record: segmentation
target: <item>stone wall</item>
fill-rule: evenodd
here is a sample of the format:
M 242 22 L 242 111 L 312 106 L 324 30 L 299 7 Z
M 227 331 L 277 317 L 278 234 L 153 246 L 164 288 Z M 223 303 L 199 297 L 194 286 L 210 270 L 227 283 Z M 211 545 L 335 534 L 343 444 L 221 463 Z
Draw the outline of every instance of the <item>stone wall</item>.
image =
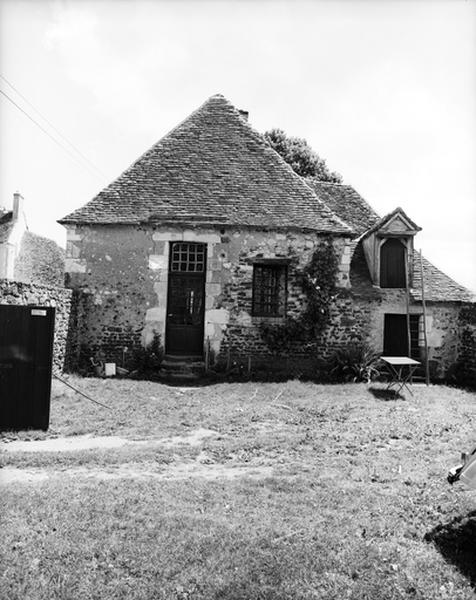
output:
M 67 289 L 58 287 L 50 287 L 18 282 L 4 279 L 0 279 L 0 304 L 18 305 L 25 306 L 32 305 L 48 307 L 55 307 L 55 322 L 53 368 L 57 372 L 63 372 L 67 359 L 68 349 L 70 342 L 70 320 L 72 300 L 72 291 Z
M 476 390 L 476 304 L 463 306 L 459 316 L 459 332 L 458 363 L 455 375 L 458 383 L 468 385 Z
M 406 314 L 407 308 L 405 291 L 401 290 L 380 290 L 371 298 L 364 298 L 352 293 L 342 294 L 336 300 L 331 313 L 331 322 L 323 334 L 318 351 L 323 358 L 327 358 L 337 349 L 353 342 L 362 342 L 367 344 L 376 352 L 383 353 L 385 314 Z M 435 380 L 445 379 L 458 358 L 458 323 L 460 308 L 457 303 L 429 303 L 426 307 L 426 324 L 429 362 L 431 378 Z M 423 328 L 423 308 L 421 302 L 410 302 L 409 313 L 420 317 L 420 332 L 419 339 L 420 355 L 419 359 L 424 363 L 425 359 Z
M 209 349 L 212 360 L 248 365 L 250 359 L 255 364 L 276 363 L 276 351 L 266 345 L 260 330 L 260 323 L 282 323 L 282 319 L 263 319 L 252 315 L 252 291 L 253 263 L 267 259 L 287 260 L 287 316 L 298 317 L 306 306 L 307 299 L 299 281 L 302 270 L 323 238 L 315 233 L 263 231 L 240 228 L 183 228 L 147 225 L 143 226 L 86 226 L 69 228 L 66 267 L 68 284 L 80 295 L 74 319 L 74 328 L 78 333 L 78 349 L 91 356 L 100 351 L 105 359 L 121 363 L 125 346 L 129 351 L 141 346 L 146 346 L 158 335 L 165 346 L 169 253 L 170 243 L 176 241 L 200 242 L 207 245 L 207 267 L 206 271 L 204 343 Z M 333 243 L 339 262 L 337 279 L 338 293 L 330 310 L 330 321 L 318 340 L 311 344 L 297 341 L 291 345 L 290 351 L 280 357 L 289 366 L 316 369 L 316 364 L 330 358 L 335 351 L 353 342 L 365 342 L 378 352 L 383 352 L 384 319 L 386 314 L 406 314 L 407 298 L 404 290 L 380 289 L 372 286 L 366 267 L 353 271 L 352 288 L 350 284 L 350 243 L 345 237 L 335 237 Z M 458 358 L 459 305 L 455 303 L 429 303 L 427 307 L 427 326 L 430 363 L 434 379 L 442 379 Z M 410 302 L 409 311 L 423 319 L 421 302 Z
M 77 322 L 80 344 L 93 354 L 100 351 L 105 354 L 107 360 L 121 361 L 124 346 L 131 348 L 149 344 L 157 334 L 165 344 L 165 334 L 169 255 L 170 242 L 177 241 L 199 242 L 207 245 L 207 264 L 205 290 L 205 341 L 214 356 L 231 353 L 240 354 L 269 355 L 269 350 L 261 338 L 259 331 L 261 319 L 251 316 L 253 261 L 274 258 L 289 260 L 288 275 L 287 315 L 298 315 L 302 310 L 305 296 L 297 281 L 297 273 L 309 260 L 316 246 L 323 238 L 313 233 L 282 233 L 230 228 L 193 229 L 144 226 L 113 226 L 93 227 L 83 226 L 69 229 L 66 261 L 67 285 L 80 293 Z M 350 250 L 345 238 L 335 238 L 334 244 L 339 260 L 338 282 L 343 290 L 349 285 Z

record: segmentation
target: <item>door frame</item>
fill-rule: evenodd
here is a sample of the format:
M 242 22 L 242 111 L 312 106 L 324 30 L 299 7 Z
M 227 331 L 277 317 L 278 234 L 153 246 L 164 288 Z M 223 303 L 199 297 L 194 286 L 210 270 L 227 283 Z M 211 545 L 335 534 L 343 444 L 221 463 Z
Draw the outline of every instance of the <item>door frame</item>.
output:
M 166 314 L 165 331 L 165 354 L 176 355 L 203 357 L 204 352 L 205 322 L 206 288 L 207 266 L 207 244 L 199 241 L 173 240 L 169 242 L 169 254 L 168 267 L 167 290 Z M 200 312 L 201 327 L 200 332 L 200 352 L 184 352 L 170 351 L 170 331 L 169 308 L 174 299 L 171 296 L 171 282 L 173 278 L 180 278 L 183 277 L 191 277 L 201 280 L 201 286 L 203 297 L 202 306 Z M 198 246 L 203 246 L 204 252 L 204 262 L 203 271 L 199 272 L 193 271 L 172 271 L 173 251 L 173 245 L 177 243 Z
M 408 348 L 407 313 L 384 313 L 383 333 L 382 342 L 383 353 L 386 354 L 386 349 L 388 349 L 388 345 L 387 335 L 390 328 L 391 330 L 390 321 L 394 318 L 398 318 L 402 323 L 401 331 L 403 340 L 401 340 L 401 344 Z M 410 313 L 409 317 L 410 319 L 410 349 L 413 350 L 414 347 L 418 347 L 418 334 L 419 336 L 418 324 L 421 317 L 421 313 Z M 420 359 L 413 356 L 409 357 L 418 360 Z M 408 350 L 406 350 L 405 357 L 408 353 Z M 410 354 L 414 354 L 411 350 Z M 415 329 L 415 323 L 416 325 L 416 332 Z

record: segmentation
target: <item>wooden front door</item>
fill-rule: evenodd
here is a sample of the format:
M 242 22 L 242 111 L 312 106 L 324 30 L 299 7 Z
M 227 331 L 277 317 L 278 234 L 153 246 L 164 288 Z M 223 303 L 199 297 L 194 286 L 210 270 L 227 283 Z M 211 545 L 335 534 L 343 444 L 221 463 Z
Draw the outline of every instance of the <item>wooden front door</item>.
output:
M 0 430 L 47 429 L 49 424 L 50 399 L 55 309 L 42 307 L 0 305 Z
M 203 356 L 205 298 L 206 252 L 206 244 L 183 242 L 172 242 L 170 249 L 166 329 L 166 353 L 174 355 Z

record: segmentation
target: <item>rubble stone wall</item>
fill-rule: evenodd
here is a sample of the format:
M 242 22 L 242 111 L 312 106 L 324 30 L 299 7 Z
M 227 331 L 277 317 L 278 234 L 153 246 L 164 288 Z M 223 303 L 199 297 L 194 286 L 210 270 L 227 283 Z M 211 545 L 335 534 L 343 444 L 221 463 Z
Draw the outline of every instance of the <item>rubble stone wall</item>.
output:
M 72 303 L 72 294 L 71 290 L 59 287 L 51 287 L 13 281 L 14 280 L 0 279 L 0 304 L 27 306 L 32 305 L 47 307 L 55 307 L 55 321 L 53 367 L 54 371 L 60 372 L 64 370 L 69 350 L 70 338 L 70 319 Z
M 169 251 L 171 242 L 182 241 L 205 243 L 207 248 L 204 339 L 214 356 L 231 352 L 238 354 L 269 354 L 269 350 L 261 338 L 259 327 L 261 319 L 251 316 L 253 263 L 262 259 L 288 259 L 287 315 L 298 316 L 307 298 L 298 283 L 298 272 L 309 260 L 317 245 L 323 238 L 314 233 L 284 233 L 228 228 L 194 229 L 144 226 L 69 227 L 66 263 L 67 285 L 80 294 L 76 327 L 79 333 L 79 344 L 94 353 L 100 351 L 105 354 L 107 360 L 121 361 L 123 347 L 147 346 L 157 334 L 165 345 Z M 349 284 L 350 249 L 346 238 L 336 238 L 333 243 L 339 260 L 338 285 L 344 290 Z
M 459 383 L 471 386 L 472 388 L 476 389 L 476 304 L 464 306 L 461 310 L 459 317 L 458 369 L 456 375 Z
M 207 245 L 207 262 L 205 292 L 204 344 L 209 348 L 212 359 L 243 364 L 276 363 L 278 353 L 266 344 L 260 330 L 261 323 L 283 323 L 282 319 L 260 318 L 252 315 L 252 290 L 253 264 L 263 259 L 279 259 L 287 261 L 287 316 L 298 317 L 306 306 L 307 298 L 300 284 L 300 274 L 323 237 L 315 233 L 265 231 L 227 227 L 192 228 L 144 225 L 130 226 L 83 226 L 69 228 L 66 264 L 67 283 L 79 296 L 74 328 L 78 333 L 78 346 L 91 354 L 101 351 L 106 360 L 121 362 L 124 350 L 147 345 L 158 335 L 165 346 L 169 255 L 170 243 L 176 241 L 200 242 Z M 339 262 L 337 278 L 338 292 L 330 310 L 330 321 L 314 344 L 294 342 L 287 355 L 278 357 L 288 365 L 313 370 L 320 361 L 329 359 L 333 352 L 353 342 L 365 342 L 378 352 L 382 353 L 385 313 L 407 314 L 407 298 L 404 290 L 383 290 L 373 287 L 365 272 L 350 286 L 349 272 L 351 251 L 347 237 L 335 237 L 333 243 Z M 436 303 L 427 307 L 427 326 L 430 363 L 434 379 L 443 379 L 458 357 L 459 307 L 456 303 Z M 411 314 L 423 315 L 421 303 L 411 302 L 409 308 Z

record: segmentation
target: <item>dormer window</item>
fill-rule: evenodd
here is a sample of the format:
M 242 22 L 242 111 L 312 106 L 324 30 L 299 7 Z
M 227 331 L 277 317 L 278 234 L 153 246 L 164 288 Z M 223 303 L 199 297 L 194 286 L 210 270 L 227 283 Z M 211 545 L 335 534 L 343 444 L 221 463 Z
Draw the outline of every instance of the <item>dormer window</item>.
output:
M 363 247 L 373 284 L 381 288 L 405 288 L 412 282 L 412 274 L 409 262 L 413 252 L 413 239 L 417 232 L 421 230 L 404 212 L 401 208 L 397 208 L 391 213 L 378 221 L 368 230 L 361 237 Z
M 406 249 L 403 243 L 399 239 L 391 238 L 384 241 L 380 248 L 380 287 L 385 288 L 406 288 L 406 270 L 405 263 Z

